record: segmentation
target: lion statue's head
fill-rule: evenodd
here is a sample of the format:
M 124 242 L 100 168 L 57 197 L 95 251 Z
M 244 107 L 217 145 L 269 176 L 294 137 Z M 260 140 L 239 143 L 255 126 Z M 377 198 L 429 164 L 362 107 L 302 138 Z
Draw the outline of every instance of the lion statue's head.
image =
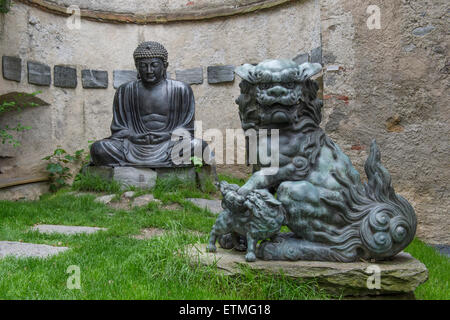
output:
M 321 65 L 316 63 L 304 63 L 300 65 L 291 60 L 266 60 L 256 65 L 245 64 L 235 69 L 235 73 L 243 79 L 240 84 L 241 94 L 236 101 L 239 106 L 241 121 L 243 129 L 276 128 L 280 129 L 298 125 L 303 115 L 309 118 L 318 125 L 321 119 L 320 112 L 321 102 L 316 100 L 318 84 L 309 78 L 322 70 Z

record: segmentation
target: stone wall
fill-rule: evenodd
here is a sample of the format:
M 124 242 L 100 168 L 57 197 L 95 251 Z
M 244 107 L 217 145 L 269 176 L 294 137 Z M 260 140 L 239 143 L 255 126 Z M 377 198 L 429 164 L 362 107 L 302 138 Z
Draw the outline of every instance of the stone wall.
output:
M 413 204 L 419 219 L 418 236 L 432 243 L 450 243 L 449 195 L 448 184 L 450 178 L 449 161 L 449 98 L 448 23 L 446 16 L 448 12 L 448 1 L 443 0 L 429 1 L 406 0 L 402 1 L 364 0 L 355 5 L 355 0 L 321 0 L 321 16 L 324 74 L 324 127 L 329 135 L 341 146 L 362 173 L 370 142 L 374 137 L 380 146 L 383 164 L 390 171 L 395 189 Z M 367 21 L 371 13 L 366 11 L 369 5 L 376 5 L 380 9 L 381 29 L 369 29 Z
M 240 128 L 235 98 L 239 95 L 238 80 L 209 84 L 207 68 L 211 66 L 235 66 L 245 63 L 255 63 L 268 58 L 295 58 L 299 61 L 310 59 L 323 62 L 324 119 L 322 124 L 326 131 L 344 149 L 361 174 L 371 138 L 375 138 L 381 149 L 383 163 L 392 175 L 394 187 L 414 205 L 419 219 L 418 236 L 432 243 L 450 244 L 448 206 L 449 157 L 448 34 L 444 18 L 448 10 L 447 1 L 381 0 L 361 1 L 343 0 L 304 0 L 300 1 L 238 1 L 240 8 L 250 4 L 274 5 L 267 9 L 207 19 L 209 15 L 196 15 L 196 21 L 183 21 L 160 24 L 106 23 L 82 19 L 79 31 L 66 28 L 67 17 L 27 5 L 33 1 L 14 2 L 10 12 L 0 16 L 0 55 L 22 58 L 22 75 L 20 83 L 0 77 L 0 95 L 14 91 L 25 92 L 42 91 L 39 97 L 51 105 L 0 118 L 0 124 L 20 122 L 33 126 L 32 130 L 21 135 L 22 146 L 18 149 L 2 147 L 0 165 L 3 172 L 10 175 L 40 170 L 43 164 L 40 159 L 60 145 L 72 151 L 86 146 L 88 141 L 108 136 L 114 87 L 114 70 L 134 70 L 132 52 L 138 43 L 145 40 L 155 40 L 164 43 L 169 52 L 169 72 L 172 78 L 180 78 L 191 82 L 196 98 L 196 118 L 203 121 L 203 128 Z M 38 86 L 27 83 L 27 61 L 41 62 L 51 68 L 51 86 Z M 76 69 L 77 88 L 55 87 L 54 65 L 68 66 Z M 83 88 L 81 71 L 85 69 L 107 71 L 107 89 Z M 198 12 L 210 12 L 229 2 L 186 1 L 186 8 L 193 5 Z M 366 11 L 371 4 L 380 9 L 380 29 L 369 28 L 367 22 L 373 11 Z M 157 0 L 152 13 L 158 13 L 166 2 Z M 235 173 L 246 172 L 241 166 L 227 168 Z M 175 1 L 170 3 L 177 9 L 183 2 Z M 120 0 L 108 2 L 111 7 Z M 43 2 L 65 3 L 61 0 Z M 98 10 L 85 5 L 86 10 Z
M 319 2 L 315 0 L 294 1 L 267 9 L 238 15 L 205 20 L 149 25 L 103 23 L 82 19 L 80 29 L 69 29 L 66 24 L 69 18 L 30 6 L 28 1 L 13 2 L 9 13 L 0 16 L 0 55 L 22 58 L 22 75 L 20 83 L 0 77 L 1 94 L 15 91 L 26 92 L 43 91 L 38 96 L 51 106 L 31 109 L 0 119 L 1 124 L 20 122 L 32 126 L 32 130 L 21 134 L 22 146 L 18 149 L 2 146 L 2 157 L 8 157 L 0 160 L 4 172 L 13 172 L 14 176 L 26 171 L 39 171 L 43 164 L 40 159 L 54 150 L 58 144 L 69 150 L 76 150 L 87 146 L 87 142 L 109 136 L 114 92 L 114 70 L 134 70 L 133 51 L 139 43 L 145 40 L 152 40 L 164 43 L 169 53 L 169 73 L 171 77 L 186 80 L 186 74 L 194 68 L 194 76 L 203 75 L 203 81 L 193 81 L 192 87 L 196 98 L 196 120 L 203 120 L 203 129 L 214 128 L 240 128 L 237 106 L 234 102 L 239 93 L 238 79 L 229 79 L 224 82 L 212 83 L 207 67 L 222 66 L 235 66 L 249 62 L 257 62 L 269 58 L 293 58 L 303 53 L 308 53 L 320 46 Z M 51 72 L 51 85 L 41 86 L 28 83 L 27 62 L 37 62 L 48 66 Z M 63 88 L 55 86 L 54 66 L 64 66 L 76 69 L 78 85 L 74 88 Z M 100 81 L 100 88 L 87 88 L 83 83 L 82 70 L 107 71 L 107 83 Z M 221 2 L 213 1 L 210 6 L 215 7 Z M 257 1 L 271 3 L 275 1 Z

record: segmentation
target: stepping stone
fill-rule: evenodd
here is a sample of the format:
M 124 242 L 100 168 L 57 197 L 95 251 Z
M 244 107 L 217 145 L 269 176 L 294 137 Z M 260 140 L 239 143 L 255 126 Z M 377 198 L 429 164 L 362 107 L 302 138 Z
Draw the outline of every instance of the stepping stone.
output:
M 137 192 L 132 191 L 128 191 L 124 193 L 123 196 L 125 198 L 129 199 L 133 197 L 136 193 Z
M 227 275 L 238 275 L 245 270 L 239 267 L 244 265 L 255 271 L 276 275 L 282 271 L 284 275 L 295 279 L 310 280 L 315 279 L 320 287 L 333 294 L 340 294 L 340 291 L 345 296 L 383 295 L 400 294 L 409 294 L 428 279 L 428 271 L 423 263 L 414 258 L 410 254 L 402 252 L 396 255 L 393 259 L 388 261 L 343 263 L 335 262 L 311 261 L 269 261 L 259 260 L 249 263 L 245 261 L 245 252 L 240 252 L 233 250 L 226 250 L 217 246 L 217 253 L 206 253 L 206 243 L 186 246 L 190 264 L 216 265 L 217 269 Z M 374 267 L 379 268 L 380 289 L 369 289 L 367 285 L 374 275 Z
M 61 234 L 69 235 L 80 234 L 91 234 L 97 232 L 101 230 L 105 231 L 108 229 L 104 228 L 95 227 L 77 226 L 54 225 L 46 225 L 42 224 L 44 225 L 37 225 L 32 227 L 31 230 L 37 231 L 41 233 L 50 234 L 56 233 Z
M 151 194 L 145 194 L 134 199 L 133 204 L 133 206 L 135 206 L 139 207 L 144 206 L 150 203 L 151 202 L 161 203 L 162 202 L 158 199 L 155 199 L 153 195 Z
M 156 168 L 157 175 L 158 179 L 170 179 L 174 178 L 178 179 L 182 181 L 191 182 L 195 182 L 196 180 L 196 172 L 194 167 L 181 167 L 179 168 Z
M 17 242 L 7 241 L 0 241 L 0 258 L 8 256 L 13 256 L 19 258 L 34 257 L 45 258 L 54 255 L 58 254 L 70 248 L 67 247 L 57 247 L 48 245 L 28 243 Z
M 98 197 L 93 201 L 106 204 L 109 204 L 116 195 L 114 194 L 110 195 L 106 195 Z
M 150 189 L 154 187 L 156 183 L 157 175 L 156 171 L 148 168 L 121 167 L 115 167 L 113 173 L 113 179 L 119 182 L 126 188 L 129 186 L 133 186 L 144 189 Z
M 160 229 L 156 228 L 146 228 L 142 230 L 141 229 L 141 234 L 132 236 L 132 238 L 134 238 L 140 240 L 144 240 L 164 235 L 167 231 L 167 230 Z
M 190 201 L 191 202 L 197 206 L 201 208 L 206 209 L 215 214 L 218 214 L 223 211 L 223 209 L 221 205 L 221 200 L 212 200 L 200 198 L 187 198 L 186 200 Z

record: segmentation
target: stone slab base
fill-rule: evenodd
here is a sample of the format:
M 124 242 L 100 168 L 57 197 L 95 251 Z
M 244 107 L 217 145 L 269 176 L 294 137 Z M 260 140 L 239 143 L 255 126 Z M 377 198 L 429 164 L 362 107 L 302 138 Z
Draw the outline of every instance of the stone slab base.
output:
M 428 271 L 424 265 L 407 253 L 402 252 L 389 261 L 370 263 L 362 262 L 346 263 L 311 261 L 266 261 L 260 260 L 250 263 L 245 261 L 245 252 L 239 252 L 232 250 L 226 250 L 218 247 L 216 253 L 206 253 L 206 244 L 197 244 L 186 247 L 186 251 L 192 264 L 212 265 L 216 263 L 218 269 L 229 275 L 235 275 L 241 272 L 240 266 L 244 265 L 254 270 L 275 275 L 283 274 L 296 279 L 309 280 L 315 279 L 320 287 L 331 293 L 344 296 L 393 295 L 411 296 L 416 288 L 428 279 Z M 375 279 L 379 273 L 379 288 L 369 289 L 368 284 L 372 287 L 377 284 Z
M 129 167 L 117 167 L 95 166 L 86 166 L 82 169 L 82 173 L 86 173 L 98 176 L 106 180 L 113 180 L 117 181 L 123 185 L 124 189 L 130 186 L 134 186 L 143 189 L 151 189 L 155 186 L 157 178 L 163 179 L 167 179 L 171 177 L 175 177 L 183 181 L 195 181 L 202 189 L 208 182 L 212 183 L 217 180 L 216 172 L 214 167 L 208 166 L 203 167 L 198 170 L 194 167 L 174 168 L 151 168 Z
M 35 257 L 42 258 L 46 258 L 60 253 L 70 248 L 67 247 L 56 247 L 48 245 L 40 244 L 27 243 L 7 241 L 0 241 L 0 258 L 9 256 L 13 256 L 19 258 Z
M 155 170 L 147 168 L 123 167 L 90 166 L 87 166 L 82 169 L 82 173 L 89 174 L 100 177 L 106 180 L 114 180 L 120 182 L 125 189 L 126 187 L 133 186 L 144 189 L 150 189 L 154 187 L 156 183 L 157 176 L 157 172 Z

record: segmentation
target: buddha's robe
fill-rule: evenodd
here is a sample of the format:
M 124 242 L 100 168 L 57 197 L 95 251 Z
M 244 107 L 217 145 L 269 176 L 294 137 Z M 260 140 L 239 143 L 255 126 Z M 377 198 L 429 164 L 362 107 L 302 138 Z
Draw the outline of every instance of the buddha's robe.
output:
M 191 137 L 193 136 L 195 107 L 194 96 L 190 87 L 182 82 L 171 80 L 166 80 L 167 96 L 169 109 L 164 126 L 157 129 L 150 130 L 148 123 L 143 122 L 140 112 L 139 79 L 125 84 L 118 88 L 115 95 L 113 107 L 113 118 L 111 126 L 111 137 L 95 142 L 91 148 L 91 157 L 94 165 L 118 166 L 175 167 L 171 160 L 171 152 L 175 142 L 171 140 L 170 136 L 175 129 L 182 128 L 188 131 Z M 170 133 L 167 139 L 158 143 L 153 143 L 135 144 L 127 138 L 131 135 L 145 135 L 158 132 L 165 132 Z M 161 118 L 160 114 L 154 117 Z

